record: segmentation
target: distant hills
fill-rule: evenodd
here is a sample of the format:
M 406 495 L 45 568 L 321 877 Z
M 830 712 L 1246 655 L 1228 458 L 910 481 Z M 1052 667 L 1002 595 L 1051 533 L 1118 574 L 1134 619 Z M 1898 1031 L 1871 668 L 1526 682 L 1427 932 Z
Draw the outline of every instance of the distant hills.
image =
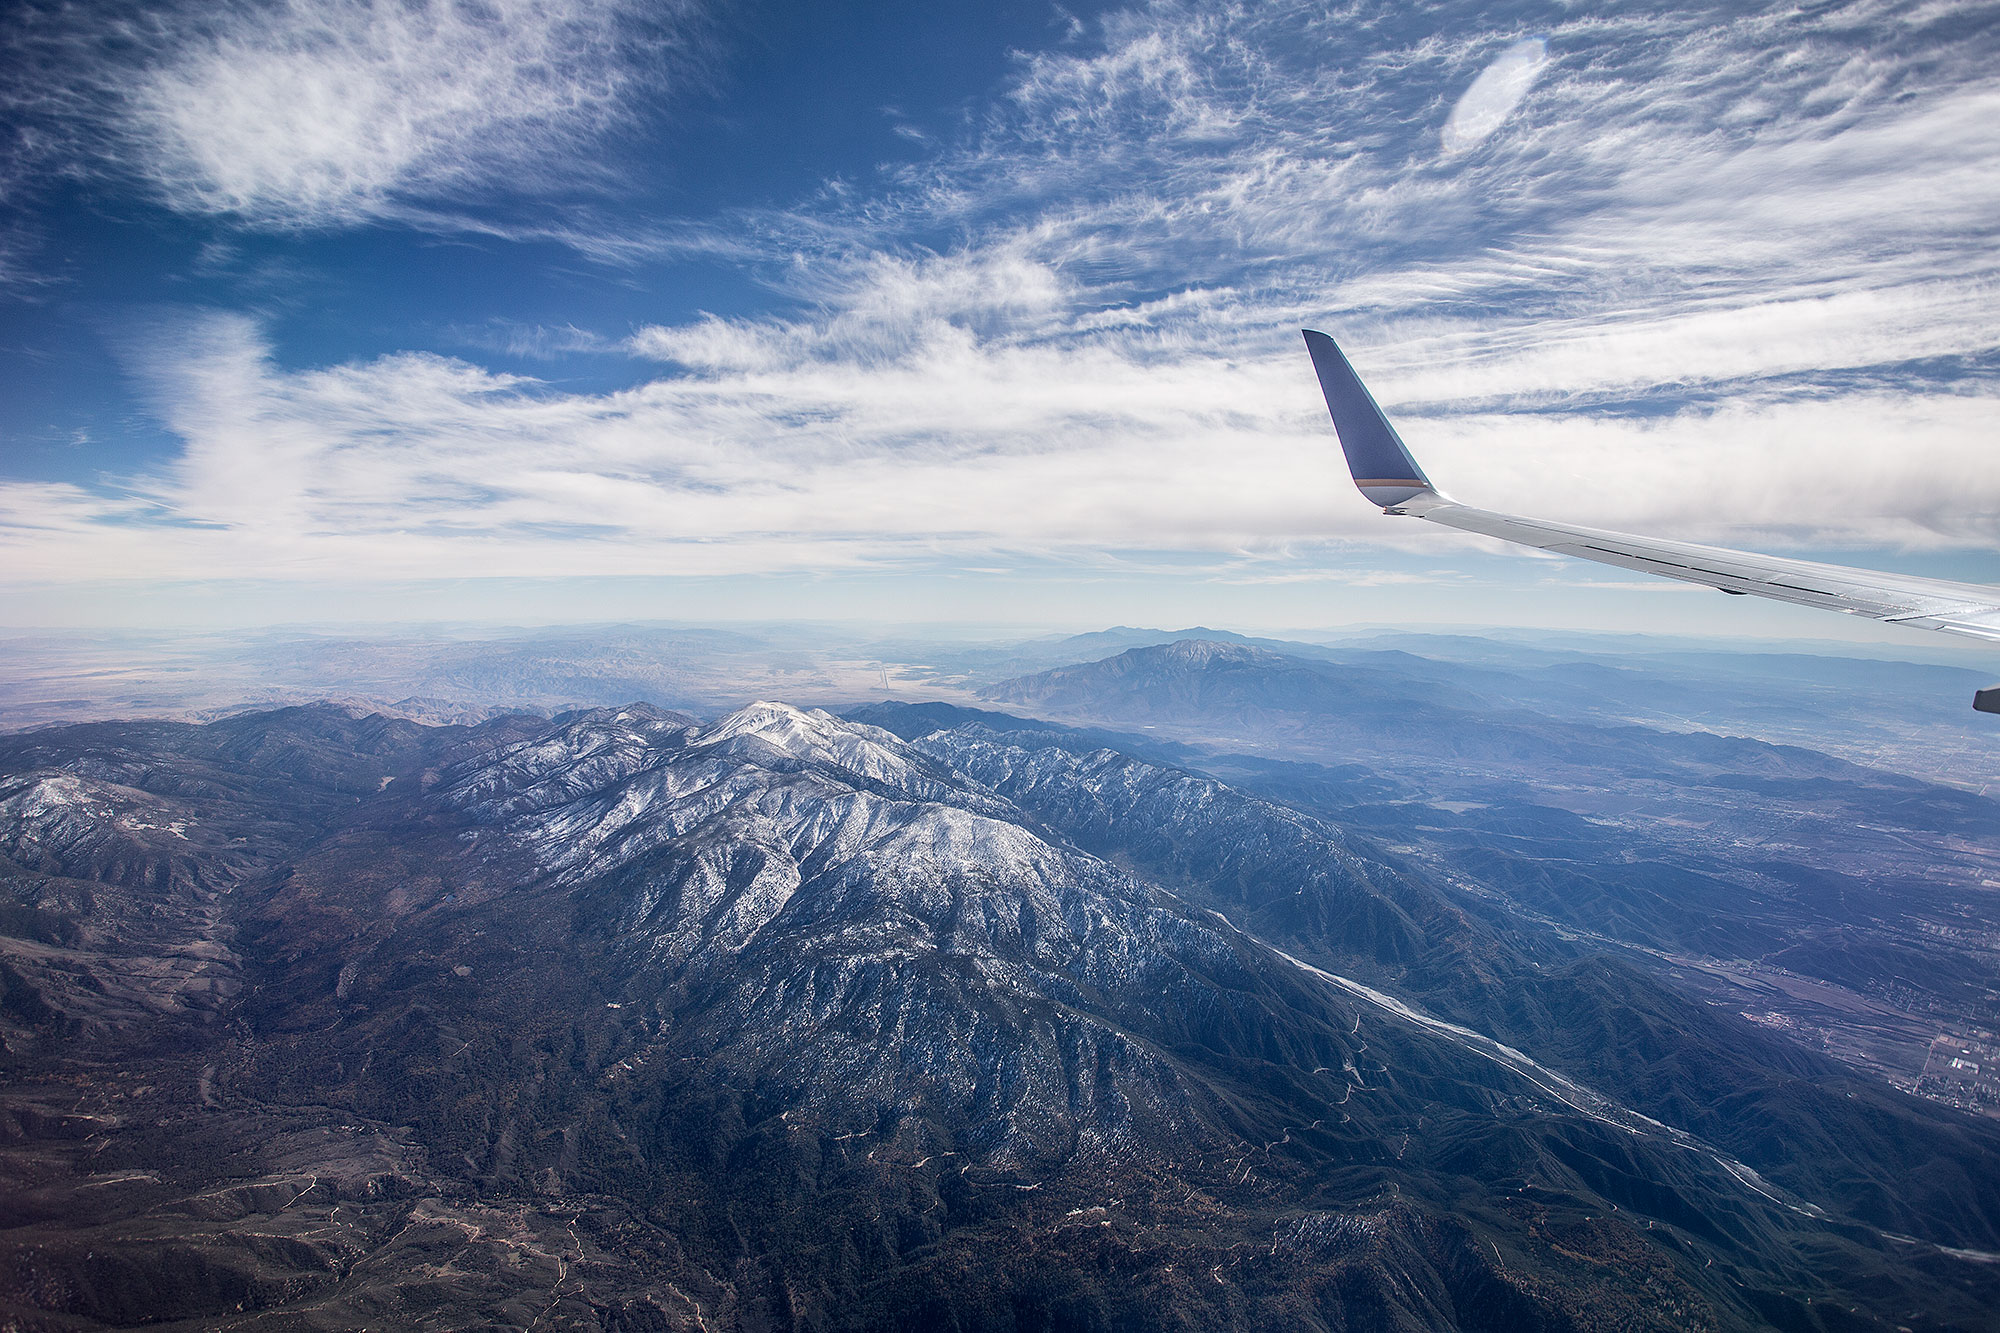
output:
M 209 720 L 253 709 L 330 700 L 429 722 L 472 722 L 510 712 L 555 712 L 638 701 L 711 715 L 766 697 L 840 709 L 885 699 L 978 704 L 980 690 L 1021 677 L 1187 639 L 1240 644 L 1307 661 L 1380 671 L 1406 684 L 1419 701 L 1493 714 L 1529 712 L 1551 719 L 1740 735 L 1812 748 L 1872 766 L 1970 788 L 2000 783 L 2000 751 L 1963 717 L 1973 690 L 1993 682 L 1989 671 L 1867 659 L 1823 644 L 1812 652 L 1734 649 L 1640 636 L 1564 636 L 1368 631 L 1319 642 L 1284 641 L 1201 627 L 1180 630 L 1119 627 L 1083 635 L 980 639 L 950 627 L 875 629 L 820 625 L 745 625 L 726 630 L 668 623 L 530 628 L 493 626 L 306 627 L 245 633 L 14 633 L 0 641 L 0 730 L 111 717 Z
M 1166 723 L 1214 732 L 1216 728 L 1249 731 L 1254 741 L 1290 720 L 1381 737 L 1420 719 L 1431 728 L 1475 721 L 1462 706 L 1480 701 L 1460 699 L 1457 706 L 1437 703 L 1430 682 L 1378 667 L 1358 667 L 1305 659 L 1239 643 L 1192 636 L 1164 644 L 1135 647 L 1103 660 L 1057 668 L 997 684 L 982 691 L 984 698 L 1056 714 L 1138 726 Z
M 1452 662 L 1374 651 L 1351 663 L 1304 658 L 1240 644 L 1187 639 L 1001 682 L 985 692 L 994 703 L 1093 730 L 1098 739 L 1201 770 L 1364 831 L 1470 896 L 1467 904 L 1625 948 L 1632 961 L 1907 1087 L 1924 1081 L 1928 1049 L 1942 1032 L 1977 1041 L 2000 1024 L 2000 916 L 1991 909 L 1989 881 L 2000 880 L 2000 803 L 1986 795 L 1927 782 L 1813 749 L 1526 706 L 1521 672 L 1462 673 Z M 1563 661 L 1533 669 L 1579 689 L 1602 689 L 1607 666 Z M 2000 1081 L 1953 1089 L 1956 1104 L 2000 1110 Z M 1960 724 L 1974 744 L 1980 720 L 1964 715 Z

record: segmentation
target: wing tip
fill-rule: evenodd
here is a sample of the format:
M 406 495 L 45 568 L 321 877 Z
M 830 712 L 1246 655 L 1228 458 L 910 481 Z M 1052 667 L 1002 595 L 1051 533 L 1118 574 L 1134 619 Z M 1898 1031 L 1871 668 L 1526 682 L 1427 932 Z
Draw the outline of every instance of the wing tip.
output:
M 1317 329 L 1301 329 L 1356 488 L 1367 500 L 1387 510 L 1426 493 L 1435 493 L 1434 488 L 1331 336 Z

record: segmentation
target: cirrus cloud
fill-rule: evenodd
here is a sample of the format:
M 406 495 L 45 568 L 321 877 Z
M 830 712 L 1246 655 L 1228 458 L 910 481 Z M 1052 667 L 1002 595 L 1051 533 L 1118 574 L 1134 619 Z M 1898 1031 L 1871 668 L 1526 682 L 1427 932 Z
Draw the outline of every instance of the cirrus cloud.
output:
M 134 178 L 176 212 L 278 228 L 345 226 L 387 217 L 447 228 L 478 225 L 449 211 L 500 197 L 591 190 L 611 180 L 595 149 L 610 131 L 635 124 L 639 102 L 693 71 L 688 56 L 701 21 L 693 0 L 648 4 L 625 0 L 226 0 L 216 5 L 151 6 L 114 15 L 85 16 L 64 8 L 31 9 L 10 44 L 16 65 L 35 68 L 35 80 L 6 99 L 32 127 L 33 158 L 46 169 Z
M 1444 152 L 1451 157 L 1471 150 L 1492 136 L 1526 97 L 1548 59 L 1546 37 L 1535 36 L 1511 44 L 1485 68 L 1456 103 L 1441 135 Z
M 616 343 L 658 374 L 619 392 L 582 393 L 436 356 L 400 353 L 307 370 L 281 370 L 254 320 L 217 316 L 156 340 L 145 372 L 155 410 L 186 446 L 173 465 L 61 497 L 62 529 L 10 547 L 14 569 L 109 574 L 147 538 L 150 565 L 192 576 L 246 569 L 325 576 L 734 572 L 908 565 L 1049 552 L 1085 564 L 1111 553 L 1176 552 L 1197 564 L 1312 562 L 1340 542 L 1437 544 L 1440 533 L 1384 521 L 1350 491 L 1295 333 L 1301 323 L 1330 325 L 1437 476 L 1470 501 L 1734 544 L 1992 546 L 2000 536 L 2000 475 L 1984 462 L 1999 395 L 1991 217 L 2000 215 L 1992 46 L 1869 4 L 1695 12 L 1628 4 L 1540 14 L 1563 58 L 1538 72 L 1535 97 L 1476 152 L 1436 153 L 1454 101 L 1492 65 L 1495 40 L 1467 5 L 1453 22 L 1379 5 L 1347 24 L 1306 3 L 1219 10 L 1161 0 L 1107 18 L 1094 44 L 1022 58 L 1010 88 L 962 139 L 866 188 L 595 243 L 621 255 L 700 253 L 753 272 L 770 298 L 761 312 L 729 318 L 663 311 Z

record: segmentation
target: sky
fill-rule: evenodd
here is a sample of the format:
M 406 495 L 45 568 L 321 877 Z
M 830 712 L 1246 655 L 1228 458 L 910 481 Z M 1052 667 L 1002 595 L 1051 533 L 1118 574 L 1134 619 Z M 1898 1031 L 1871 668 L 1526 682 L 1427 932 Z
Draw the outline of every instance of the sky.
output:
M 1332 332 L 1445 490 L 1487 508 L 1953 578 L 2000 582 L 2000 3 L 1361 3 L 941 4 L 564 0 L 209 0 L 195 5 L 11 4 L 0 42 L 0 626 L 801 618 L 1318 627 L 1350 623 L 1512 623 L 1753 635 L 1843 632 L 1833 617 L 1536 557 L 1377 512 L 1350 488 L 1297 329 Z

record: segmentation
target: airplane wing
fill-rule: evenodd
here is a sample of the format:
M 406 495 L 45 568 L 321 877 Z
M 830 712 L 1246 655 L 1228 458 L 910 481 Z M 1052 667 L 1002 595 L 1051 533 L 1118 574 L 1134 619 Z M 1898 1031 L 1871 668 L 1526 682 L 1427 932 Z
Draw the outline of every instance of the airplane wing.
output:
M 1493 512 L 1455 503 L 1434 488 L 1331 337 L 1309 329 L 1303 333 L 1357 489 L 1388 514 L 1414 516 L 1455 528 L 1627 569 L 1709 586 L 1734 595 L 1755 595 L 1904 625 L 2000 641 L 2000 588 L 1886 573 L 1639 536 Z M 2000 714 L 2000 685 L 1976 693 L 1974 708 Z

